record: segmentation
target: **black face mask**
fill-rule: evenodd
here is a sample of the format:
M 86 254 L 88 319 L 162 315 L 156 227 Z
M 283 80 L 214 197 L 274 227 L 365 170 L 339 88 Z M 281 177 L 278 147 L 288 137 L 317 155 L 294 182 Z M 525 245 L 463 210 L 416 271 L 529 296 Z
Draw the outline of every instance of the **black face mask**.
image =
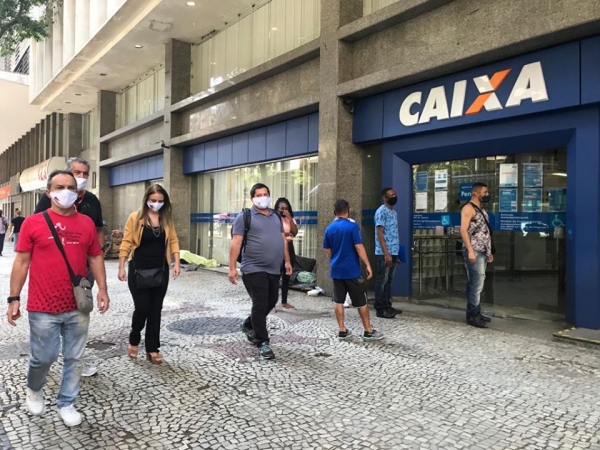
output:
M 391 205 L 396 205 L 398 199 L 397 196 L 396 196 L 386 199 L 386 202 Z
M 481 201 L 483 202 L 481 203 L 489 203 L 490 201 L 490 197 L 491 197 L 488 193 L 488 195 L 482 197 Z

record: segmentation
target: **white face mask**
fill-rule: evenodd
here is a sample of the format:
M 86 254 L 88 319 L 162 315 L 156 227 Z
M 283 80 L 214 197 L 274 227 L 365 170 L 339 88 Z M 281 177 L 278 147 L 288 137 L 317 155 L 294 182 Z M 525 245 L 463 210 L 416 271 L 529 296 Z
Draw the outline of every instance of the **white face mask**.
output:
M 75 178 L 77 183 L 77 189 L 79 192 L 85 190 L 87 186 L 88 180 L 87 178 Z
M 165 202 L 151 202 L 149 201 L 148 200 L 147 205 L 152 211 L 157 212 L 163 207 L 164 203 Z
M 50 192 L 50 196 L 59 207 L 63 209 L 68 209 L 72 207 L 76 201 L 78 197 L 77 193 L 67 189 L 62 190 Z
M 253 205 L 260 209 L 267 209 L 270 205 L 271 200 L 270 197 L 256 197 L 252 199 Z

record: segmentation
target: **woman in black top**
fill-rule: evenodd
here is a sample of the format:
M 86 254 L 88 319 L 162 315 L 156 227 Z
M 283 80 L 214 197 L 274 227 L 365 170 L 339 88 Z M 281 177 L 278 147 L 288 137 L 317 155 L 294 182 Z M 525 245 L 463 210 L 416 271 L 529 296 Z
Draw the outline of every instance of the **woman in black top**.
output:
M 160 342 L 159 338 L 162 307 L 168 286 L 169 266 L 174 259 L 173 278 L 177 278 L 180 273 L 179 245 L 171 217 L 171 204 L 167 192 L 159 185 L 152 185 L 146 192 L 141 209 L 129 216 L 120 250 L 119 280 L 124 281 L 128 280 L 128 286 L 133 298 L 135 308 L 132 319 L 132 329 L 130 333 L 128 355 L 132 358 L 137 357 L 142 330 L 146 327 L 146 336 L 145 343 L 148 360 L 155 364 L 161 364 L 164 360 L 159 352 Z M 129 257 L 129 278 L 125 271 L 125 261 Z

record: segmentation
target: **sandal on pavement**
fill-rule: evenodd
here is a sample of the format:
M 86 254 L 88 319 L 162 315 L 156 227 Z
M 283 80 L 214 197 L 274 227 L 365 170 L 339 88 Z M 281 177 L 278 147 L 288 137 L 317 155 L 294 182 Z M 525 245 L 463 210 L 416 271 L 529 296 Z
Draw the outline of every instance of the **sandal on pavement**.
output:
M 127 353 L 129 358 L 133 359 L 137 358 L 138 354 L 138 346 L 129 345 Z

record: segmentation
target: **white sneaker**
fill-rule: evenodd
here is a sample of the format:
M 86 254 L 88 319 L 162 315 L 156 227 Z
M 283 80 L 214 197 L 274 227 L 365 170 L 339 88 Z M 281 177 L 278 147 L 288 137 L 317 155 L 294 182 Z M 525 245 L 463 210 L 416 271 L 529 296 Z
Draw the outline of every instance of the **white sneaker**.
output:
M 344 304 L 343 303 L 344 308 L 348 308 L 352 306 L 352 304 L 350 296 L 347 293 Z
M 43 414 L 44 410 L 44 399 L 43 390 L 37 391 L 27 388 L 26 407 L 29 413 L 35 416 L 39 416 Z
M 59 408 L 58 413 L 61 418 L 67 427 L 79 426 L 82 422 L 82 416 L 73 405 L 71 405 L 61 408 Z
M 91 377 L 97 374 L 98 370 L 96 366 L 88 365 L 84 363 L 84 364 L 81 375 L 83 377 Z

